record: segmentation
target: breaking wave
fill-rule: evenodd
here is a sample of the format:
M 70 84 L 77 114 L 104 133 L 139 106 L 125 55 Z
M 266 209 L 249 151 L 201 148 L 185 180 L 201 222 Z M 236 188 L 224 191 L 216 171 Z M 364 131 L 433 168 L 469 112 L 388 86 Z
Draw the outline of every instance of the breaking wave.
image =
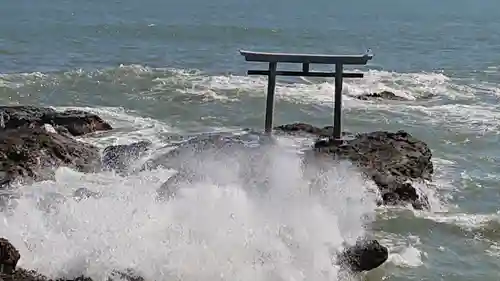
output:
M 339 271 L 334 263 L 335 252 L 341 249 L 343 242 L 353 243 L 359 237 L 365 235 L 365 226 L 375 218 L 375 200 L 362 178 L 346 163 L 331 168 L 320 194 L 312 193 L 301 176 L 299 155 L 278 148 L 270 152 L 272 169 L 261 175 L 269 178 L 270 187 L 257 196 L 242 185 L 237 167 L 218 162 L 206 162 L 200 169 L 216 173 L 223 183 L 206 180 L 181 187 L 179 196 L 169 202 L 157 202 L 156 190 L 174 171 L 162 169 L 147 171 L 124 177 L 109 172 L 94 174 L 82 174 L 66 168 L 58 168 L 55 181 L 47 181 L 19 187 L 11 206 L 11 212 L 0 213 L 2 234 L 18 248 L 22 256 L 20 266 L 33 269 L 52 277 L 70 277 L 82 274 L 101 280 L 113 269 L 132 269 L 150 280 L 339 280 Z M 80 188 L 86 188 L 100 194 L 99 198 L 78 199 L 73 193 Z
M 122 65 L 115 68 L 96 70 L 77 70 L 60 73 L 39 73 L 5 74 L 0 75 L 0 90 L 3 102 L 22 103 L 28 101 L 44 103 L 49 100 L 61 100 L 62 106 L 75 101 L 80 105 L 121 106 L 125 103 L 139 100 L 150 104 L 174 104 L 178 106 L 188 103 L 195 104 L 216 103 L 220 106 L 227 105 L 224 109 L 229 111 L 232 104 L 261 105 L 267 81 L 265 77 L 252 77 L 234 74 L 209 74 L 196 70 L 155 68 L 139 65 Z M 494 103 L 486 102 L 490 99 L 495 101 L 500 91 L 500 85 L 465 81 L 449 77 L 442 73 L 400 73 L 374 70 L 366 71 L 364 79 L 346 79 L 344 104 L 347 113 L 380 112 L 402 118 L 410 116 L 420 123 L 432 124 L 438 126 L 445 124 L 476 132 L 490 132 L 498 130 L 498 120 L 500 116 L 500 108 Z M 321 111 L 330 110 L 333 105 L 333 95 L 334 87 L 332 81 L 318 78 L 291 79 L 279 79 L 277 86 L 277 99 L 281 102 L 326 108 Z M 355 96 L 382 91 L 390 91 L 408 101 L 360 101 Z M 469 122 L 467 129 L 462 126 L 465 121 Z M 212 118 L 209 114 L 203 118 Z M 57 95 L 58 99 L 50 98 Z

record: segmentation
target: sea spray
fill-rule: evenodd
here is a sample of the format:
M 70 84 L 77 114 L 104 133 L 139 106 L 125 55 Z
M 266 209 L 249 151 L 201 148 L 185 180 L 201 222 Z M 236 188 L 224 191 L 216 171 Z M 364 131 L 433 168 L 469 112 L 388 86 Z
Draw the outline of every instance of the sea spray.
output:
M 83 274 L 98 280 L 104 279 L 113 269 L 122 270 L 130 268 L 149 280 L 249 280 L 338 280 L 338 267 L 334 265 L 335 253 L 345 241 L 353 242 L 358 237 L 364 235 L 364 216 L 373 214 L 375 206 L 374 200 L 366 200 L 371 194 L 367 193 L 364 181 L 348 163 L 337 164 L 324 174 L 329 180 L 324 181 L 321 193 L 312 192 L 301 173 L 301 160 L 298 155 L 285 152 L 278 147 L 267 153 L 270 167 L 260 176 L 268 178 L 268 188 L 259 193 L 251 193 L 246 181 L 237 181 L 241 174 L 236 164 L 232 168 L 222 162 L 204 158 L 204 165 L 197 165 L 197 169 L 218 170 L 217 176 L 192 183 L 182 183 L 175 200 L 157 201 L 156 190 L 175 171 L 159 169 L 122 177 L 110 172 L 95 174 L 81 174 L 66 168 L 57 169 L 55 181 L 47 181 L 19 187 L 15 211 L 1 213 L 0 227 L 2 235 L 15 244 L 22 256 L 19 266 L 39 271 L 51 277 L 72 277 Z M 73 192 L 82 186 L 102 195 L 98 198 L 74 199 Z

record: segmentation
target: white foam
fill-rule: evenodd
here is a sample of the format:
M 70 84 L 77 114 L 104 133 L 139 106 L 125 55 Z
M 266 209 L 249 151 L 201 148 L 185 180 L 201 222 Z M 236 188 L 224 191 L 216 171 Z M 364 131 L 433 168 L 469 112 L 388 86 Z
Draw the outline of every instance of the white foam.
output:
M 345 79 L 345 91 L 344 106 L 346 110 L 355 109 L 410 115 L 416 122 L 437 125 L 444 123 L 453 127 L 480 132 L 497 131 L 499 115 L 495 105 L 483 102 L 475 96 L 489 96 L 496 98 L 500 90 L 500 85 L 473 81 L 467 84 L 456 79 L 452 79 L 442 73 L 402 73 L 372 70 L 365 73 L 364 79 Z M 34 84 L 46 85 L 51 84 L 58 85 L 66 79 L 74 79 L 74 76 L 97 80 L 101 80 L 101 76 L 105 77 L 104 82 L 111 77 L 133 84 L 136 79 L 149 84 L 148 89 L 140 93 L 141 99 L 155 99 L 166 92 L 176 91 L 182 95 L 192 95 L 200 97 L 203 101 L 236 102 L 244 98 L 265 96 L 267 79 L 263 77 L 229 75 L 212 75 L 196 70 L 164 68 L 153 68 L 141 65 L 122 65 L 118 67 L 92 71 L 76 70 L 61 74 L 53 73 L 45 74 L 41 73 L 7 74 L 0 75 L 0 83 L 5 87 L 18 88 Z M 332 107 L 334 87 L 331 80 L 310 78 L 298 83 L 288 83 L 278 80 L 276 91 L 276 98 L 296 103 L 317 104 Z M 390 91 L 408 100 L 403 107 L 396 102 L 360 101 L 353 96 L 382 91 Z M 450 101 L 445 104 L 428 102 L 423 106 L 418 100 L 426 97 L 433 97 Z
M 102 148 L 103 148 L 109 145 L 126 144 L 137 141 L 148 140 L 155 144 L 161 145 L 161 135 L 167 133 L 179 133 L 180 131 L 173 128 L 167 124 L 158 120 L 146 117 L 143 117 L 131 110 L 125 110 L 124 108 L 108 107 L 57 107 L 56 110 L 62 110 L 73 109 L 87 111 L 99 115 L 102 119 L 111 124 L 114 129 L 111 133 L 102 132 L 97 134 L 94 136 L 86 136 L 80 140 L 93 143 Z
M 44 124 L 43 127 L 46 132 L 51 133 L 57 133 L 57 132 L 53 126 L 49 124 Z
M 400 253 L 393 253 L 389 255 L 388 262 L 390 262 L 400 267 L 418 267 L 422 265 L 423 265 L 422 256 L 422 252 L 416 248 L 412 246 L 408 246 L 403 249 Z
M 237 166 L 225 165 L 219 161 L 200 166 L 215 172 L 218 179 L 234 179 L 223 184 L 206 181 L 183 187 L 177 199 L 164 203 L 155 202 L 155 190 L 171 175 L 172 171 L 158 170 L 122 178 L 111 173 L 81 174 L 66 168 L 58 169 L 55 181 L 40 182 L 22 187 L 15 211 L 10 215 L 0 213 L 0 232 L 18 248 L 22 256 L 19 266 L 34 269 L 51 277 L 72 276 L 83 274 L 100 280 L 112 269 L 133 268 L 149 280 L 291 280 L 337 280 L 338 268 L 332 264 L 332 252 L 346 240 L 351 242 L 364 232 L 364 217 L 374 213 L 374 200 L 363 200 L 369 195 L 365 193 L 364 181 L 346 165 L 340 165 L 331 171 L 331 179 L 319 196 L 310 193 L 300 175 L 300 162 L 298 157 L 275 149 L 269 155 L 275 170 L 267 170 L 272 188 L 263 196 L 252 196 L 238 181 Z M 78 201 L 71 198 L 71 193 L 81 186 L 102 194 L 100 199 L 90 198 Z
M 424 264 L 423 259 L 427 254 L 418 249 L 421 244 L 420 238 L 417 236 L 410 235 L 406 237 L 391 233 L 382 232 L 377 235 L 384 237 L 379 240 L 389 248 L 389 256 L 386 264 L 392 264 L 398 267 L 410 267 L 410 268 L 422 266 Z
M 457 213 L 454 214 L 427 214 L 425 218 L 438 222 L 458 225 L 458 226 L 462 227 L 467 230 L 471 230 L 487 226 L 487 224 L 493 221 L 499 221 L 499 214 L 475 214 Z
M 494 105 L 484 103 L 477 99 L 476 94 L 495 96 L 500 90 L 500 85 L 482 84 L 463 85 L 441 73 L 402 73 L 372 70 L 365 73 L 365 79 L 352 79 L 344 81 L 344 106 L 346 110 L 353 109 L 359 109 L 379 112 L 383 111 L 393 114 L 409 115 L 420 123 L 439 125 L 445 123 L 452 127 L 484 133 L 497 130 L 499 116 L 498 111 Z M 220 76 L 208 75 L 198 71 L 169 70 L 172 75 L 162 78 L 156 78 L 153 82 L 157 83 L 152 90 L 160 92 L 164 89 L 177 85 L 181 93 L 201 96 L 209 100 L 218 100 L 222 102 L 234 102 L 244 97 L 264 97 L 266 90 L 267 82 L 266 78 L 258 77 L 227 75 Z M 276 88 L 276 98 L 296 103 L 317 104 L 333 108 L 333 100 L 334 86 L 331 81 L 303 79 L 301 83 L 285 83 L 278 80 Z M 355 96 L 382 91 L 389 91 L 408 100 L 403 107 L 398 103 L 370 101 L 359 101 Z M 410 102 L 423 98 L 434 98 L 461 102 L 444 104 L 428 102 L 424 105 Z M 469 126 L 464 128 L 464 122 Z

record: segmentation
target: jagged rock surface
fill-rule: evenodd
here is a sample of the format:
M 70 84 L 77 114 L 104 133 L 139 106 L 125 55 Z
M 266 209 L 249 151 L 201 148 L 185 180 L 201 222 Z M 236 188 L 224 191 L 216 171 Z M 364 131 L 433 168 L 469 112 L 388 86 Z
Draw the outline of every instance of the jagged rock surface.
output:
M 356 272 L 368 271 L 378 267 L 384 263 L 388 258 L 388 249 L 382 245 L 376 240 L 370 239 L 372 240 L 359 239 L 355 245 L 348 247 L 342 252 L 338 256 L 338 263 L 344 267 Z
M 339 159 L 347 159 L 358 165 L 378 186 L 384 203 L 390 205 L 404 203 L 410 203 L 414 208 L 419 209 L 427 208 L 429 204 L 426 196 L 412 185 L 412 181 L 430 180 L 433 172 L 433 166 L 431 160 L 432 154 L 426 143 L 415 138 L 405 131 L 391 132 L 377 131 L 368 133 L 361 133 L 340 143 L 331 139 L 317 140 L 312 150 L 307 153 L 311 155 L 332 155 Z M 276 129 L 283 130 L 287 128 L 293 132 L 305 127 L 299 122 L 297 127 L 293 124 L 277 127 Z M 313 132 L 321 132 L 322 129 L 307 129 Z
M 109 146 L 104 149 L 103 154 L 102 160 L 103 168 L 107 170 L 114 170 L 121 173 L 126 173 L 126 172 L 130 166 L 130 164 L 146 154 L 150 149 L 153 144 L 149 141 L 141 141 L 133 143 L 124 145 L 113 145 Z
M 98 131 L 105 131 L 113 129 L 111 125 L 95 114 L 79 110 L 67 110 L 62 112 L 49 108 L 25 105 L 20 105 L 18 106 L 0 106 L 0 128 L 7 129 L 13 129 L 23 127 L 40 127 L 46 124 L 51 124 L 58 132 L 67 132 L 74 136 L 79 136 Z
M 383 92 L 370 93 L 357 96 L 356 97 L 357 99 L 364 100 L 374 100 L 378 99 L 391 100 L 395 100 L 399 101 L 408 100 L 404 98 L 395 94 L 395 93 L 388 91 L 381 91 Z
M 98 170 L 100 165 L 100 155 L 98 150 L 95 146 L 81 142 L 65 134 L 53 133 L 49 132 L 41 127 L 19 127 L 19 128 L 0 130 L 0 170 L 3 174 L 0 178 L 3 185 L 20 178 L 29 178 L 35 180 L 42 180 L 51 178 L 54 167 L 67 166 L 83 172 L 92 172 Z

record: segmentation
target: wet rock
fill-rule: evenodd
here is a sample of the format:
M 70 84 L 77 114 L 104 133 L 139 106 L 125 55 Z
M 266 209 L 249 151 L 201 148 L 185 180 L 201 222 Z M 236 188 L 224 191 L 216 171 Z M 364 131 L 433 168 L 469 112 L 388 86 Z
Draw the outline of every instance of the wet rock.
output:
M 223 158 L 227 158 L 228 155 L 234 155 L 248 151 L 256 151 L 260 148 L 273 143 L 273 139 L 266 135 L 252 132 L 246 134 L 236 135 L 229 133 L 212 133 L 193 136 L 182 142 L 176 147 L 170 148 L 167 152 L 156 155 L 145 163 L 143 169 L 154 169 L 159 167 L 163 167 L 175 169 L 187 169 L 193 164 L 191 160 L 196 157 L 197 159 L 206 158 L 213 160 L 217 160 Z
M 357 272 L 368 271 L 376 268 L 383 264 L 388 258 L 388 249 L 384 246 L 380 244 L 377 240 L 371 240 L 359 239 L 355 245 L 348 247 L 337 256 L 337 260 L 340 265 L 353 271 Z
M 333 126 L 328 126 L 321 128 L 316 127 L 309 124 L 303 123 L 295 123 L 291 124 L 281 125 L 274 128 L 274 130 L 291 133 L 306 133 L 315 135 L 325 137 L 333 135 Z
M 78 110 L 57 111 L 51 108 L 40 107 L 25 105 L 19 106 L 0 106 L 0 128 L 7 129 L 13 129 L 23 127 L 40 127 L 46 124 L 50 124 L 59 132 L 67 132 L 74 136 L 79 136 L 98 131 L 106 131 L 112 129 L 111 125 L 95 114 Z
M 374 100 L 378 99 L 393 100 L 397 100 L 399 101 L 408 100 L 404 98 L 395 94 L 395 93 L 388 91 L 383 91 L 381 92 L 380 92 L 365 94 L 357 96 L 356 97 L 357 99 L 364 100 Z
M 16 248 L 6 239 L 4 238 L 0 238 L 0 273 L 3 274 L 12 274 L 13 272 L 16 268 L 17 263 L 20 259 L 20 255 Z
M 432 153 L 425 143 L 413 137 L 408 133 L 403 131 L 399 131 L 395 133 L 380 131 L 375 132 L 358 134 L 356 138 L 339 143 L 334 141 L 317 142 L 315 146 L 315 153 L 322 153 L 331 154 L 341 158 L 348 159 L 358 164 L 362 169 L 378 186 L 385 204 L 411 203 L 414 208 L 421 209 L 429 206 L 427 198 L 412 185 L 410 181 L 419 180 L 430 180 L 433 172 L 433 166 L 431 161 Z
M 135 143 L 124 145 L 115 145 L 109 146 L 104 149 L 103 154 L 102 162 L 104 169 L 109 170 L 115 170 L 122 173 L 127 171 L 131 163 L 137 160 L 141 157 L 145 155 L 145 153 L 149 151 L 152 145 L 151 141 L 141 141 Z
M 282 125 L 274 127 L 274 130 L 278 132 L 282 132 L 291 134 L 295 135 L 300 134 L 307 134 L 314 135 L 320 137 L 329 137 L 333 135 L 333 126 L 326 126 L 322 128 L 316 127 L 312 125 L 304 123 L 294 123 L 290 124 Z M 348 132 L 342 132 L 342 136 L 350 137 L 352 134 Z
M 229 182 L 233 179 L 227 176 L 226 171 L 234 168 L 235 172 L 239 173 L 238 181 L 244 185 L 255 185 L 265 181 L 266 164 L 265 160 L 270 147 L 272 147 L 273 139 L 266 135 L 257 133 L 253 133 L 238 135 L 223 133 L 216 133 L 212 134 L 205 134 L 192 137 L 165 153 L 157 154 L 144 165 L 143 169 L 155 169 L 159 167 L 172 169 L 178 172 L 165 182 L 158 190 L 159 197 L 164 199 L 174 197 L 181 185 L 204 180 L 212 180 L 220 184 L 224 184 Z M 215 162 L 217 166 L 213 168 Z M 261 185 L 261 190 L 265 188 Z
M 207 178 L 203 173 L 199 173 L 192 171 L 188 171 L 182 169 L 171 177 L 160 186 L 157 190 L 157 199 L 161 201 L 168 200 L 176 197 L 179 190 L 182 184 L 190 185 L 196 182 L 199 182 Z
M 53 175 L 54 168 L 64 166 L 72 168 L 82 172 L 92 172 L 100 168 L 100 155 L 98 150 L 95 146 L 78 141 L 71 137 L 66 135 L 55 133 L 50 133 L 41 127 L 21 127 L 14 129 L 6 129 L 0 131 L 0 170 L 4 176 L 1 182 L 5 185 L 16 179 L 25 178 L 29 178 L 35 180 L 41 180 L 50 179 Z
M 0 275 L 0 279 L 1 278 L 5 281 L 49 281 L 50 279 L 40 274 L 33 270 L 27 270 L 20 268 L 16 270 L 11 274 L 8 274 Z
M 20 268 L 11 274 L 0 274 L 0 280 L 9 281 L 93 281 L 93 279 L 85 276 L 81 276 L 74 278 L 64 278 L 52 279 L 45 276 L 39 273 L 34 270 L 28 270 Z M 122 271 L 113 271 L 107 280 L 110 281 L 116 280 L 139 281 L 145 281 L 141 276 L 134 275 L 132 271 L 120 272 Z
M 329 138 L 316 140 L 313 150 L 306 151 L 305 163 L 312 162 L 320 156 L 331 155 L 338 159 L 346 159 L 358 165 L 365 174 L 375 182 L 379 189 L 384 204 L 390 205 L 410 203 L 416 210 L 429 207 L 428 198 L 418 189 L 412 185 L 413 182 L 426 180 L 430 180 L 433 172 L 433 166 L 431 161 L 432 153 L 426 144 L 403 131 L 393 132 L 376 131 L 369 133 L 362 133 L 346 138 L 341 142 L 335 141 Z M 321 132 L 321 129 L 308 129 L 313 132 Z
M 110 281 L 119 279 L 129 281 L 144 281 L 145 279 L 132 270 L 130 269 L 128 269 L 124 271 L 113 270 L 109 279 L 108 280 Z
M 80 201 L 84 199 L 91 198 L 97 199 L 102 197 L 102 195 L 100 193 L 96 192 L 94 192 L 86 188 L 79 188 L 73 193 L 73 197 L 76 201 Z

